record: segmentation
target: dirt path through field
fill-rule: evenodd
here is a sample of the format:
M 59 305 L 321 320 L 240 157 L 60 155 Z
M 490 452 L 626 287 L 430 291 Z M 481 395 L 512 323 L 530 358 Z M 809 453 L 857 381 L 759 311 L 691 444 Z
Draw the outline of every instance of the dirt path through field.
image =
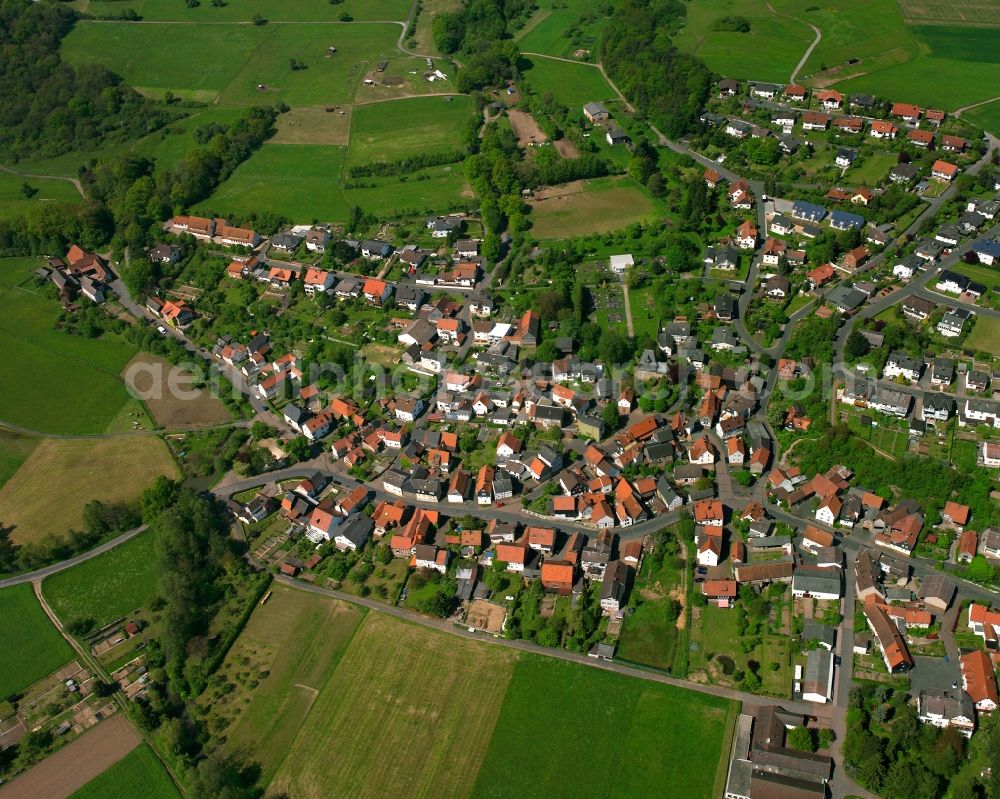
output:
M 98 725 L 38 764 L 0 790 L 0 799 L 65 799 L 130 753 L 141 741 L 140 737 L 123 716 L 117 715 Z

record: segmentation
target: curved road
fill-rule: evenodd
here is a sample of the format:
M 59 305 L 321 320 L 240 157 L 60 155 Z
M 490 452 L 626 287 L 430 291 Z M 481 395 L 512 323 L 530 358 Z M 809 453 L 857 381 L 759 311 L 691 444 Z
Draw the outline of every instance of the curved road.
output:
M 146 530 L 148 525 L 142 524 L 81 554 L 64 561 L 12 577 L 0 580 L 0 589 L 42 580 L 47 577 L 65 570 L 103 554 L 133 538 Z

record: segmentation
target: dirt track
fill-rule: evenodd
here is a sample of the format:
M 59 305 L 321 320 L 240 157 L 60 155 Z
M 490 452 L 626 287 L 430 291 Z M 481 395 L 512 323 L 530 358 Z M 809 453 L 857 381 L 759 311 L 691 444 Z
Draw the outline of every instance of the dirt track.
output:
M 130 753 L 140 742 L 139 736 L 123 716 L 117 715 L 101 723 L 26 772 L 0 790 L 0 799 L 65 799 Z

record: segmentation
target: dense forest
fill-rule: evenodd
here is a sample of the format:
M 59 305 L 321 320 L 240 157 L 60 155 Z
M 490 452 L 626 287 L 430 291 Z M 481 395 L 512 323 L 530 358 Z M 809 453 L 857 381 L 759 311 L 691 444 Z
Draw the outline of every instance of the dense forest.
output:
M 16 161 L 26 157 L 53 157 L 72 150 L 84 149 L 112 140 L 123 141 L 144 135 L 176 118 L 179 114 L 163 104 L 150 101 L 126 85 L 105 67 L 95 64 L 74 67 L 62 61 L 59 54 L 61 40 L 72 28 L 79 15 L 67 4 L 26 0 L 3 0 L 0 4 L 0 113 L 0 145 L 5 161 Z
M 620 0 L 604 31 L 601 46 L 601 57 L 606 72 L 640 112 L 669 137 L 676 138 L 698 129 L 698 118 L 709 96 L 714 77 L 702 61 L 691 55 L 680 52 L 673 44 L 670 37 L 678 28 L 685 14 L 684 5 L 676 0 Z

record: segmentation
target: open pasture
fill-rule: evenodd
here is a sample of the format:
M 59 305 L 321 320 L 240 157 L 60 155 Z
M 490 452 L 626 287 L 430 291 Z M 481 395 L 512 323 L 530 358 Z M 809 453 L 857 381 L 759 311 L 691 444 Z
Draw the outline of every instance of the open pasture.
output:
M 54 329 L 60 310 L 59 304 L 43 295 L 31 275 L 40 260 L 24 258 L 0 259 L 0 347 L 11 356 L 0 361 L 0 383 L 5 389 L 0 395 L 0 420 L 44 432 L 70 434 L 103 432 L 129 398 L 118 375 L 124 365 L 135 353 L 135 348 L 114 337 L 107 336 L 91 339 L 68 334 Z
M 0 630 L 4 644 L 0 649 L 0 700 L 21 691 L 60 668 L 73 658 L 73 651 L 49 620 L 35 596 L 31 584 L 24 584 L 0 590 Z
M 5 524 L 13 526 L 12 539 L 19 544 L 40 542 L 51 534 L 61 535 L 83 526 L 83 507 L 94 498 L 107 504 L 136 502 L 144 489 L 160 475 L 177 478 L 178 470 L 163 441 L 154 437 L 116 437 L 112 438 L 73 440 L 45 439 L 0 491 L 0 506 Z
M 180 799 L 181 795 L 160 761 L 146 744 L 140 744 L 123 758 L 71 795 L 70 799 L 106 799 L 110 797 L 142 797 L 142 799 Z
M 410 0 L 381 0 L 374 2 L 367 0 L 345 0 L 335 5 L 326 0 L 230 0 L 218 8 L 206 1 L 193 8 L 175 0 L 128 0 L 127 4 L 118 0 L 75 0 L 73 4 L 77 9 L 95 15 L 122 13 L 123 5 L 132 8 L 147 21 L 175 21 L 193 23 L 250 22 L 257 13 L 270 22 L 288 22 L 293 23 L 322 22 L 337 24 L 344 14 L 358 21 L 382 20 L 391 21 L 405 21 L 410 11 Z
M 813 38 L 812 30 L 804 22 L 781 15 L 766 4 L 748 0 L 692 0 L 688 5 L 684 27 L 674 40 L 680 49 L 698 55 L 712 69 L 725 76 L 737 78 L 785 82 Z M 727 16 L 743 16 L 751 22 L 751 30 L 747 33 L 711 30 L 716 21 Z
M 17 217 L 39 205 L 55 203 L 81 203 L 82 199 L 75 187 L 67 180 L 26 178 L 0 171 L 0 220 Z M 37 192 L 27 197 L 21 188 L 26 185 Z
M 156 591 L 156 558 L 154 532 L 145 532 L 105 553 L 45 579 L 42 592 L 58 617 L 64 622 L 75 619 L 92 618 L 97 628 L 106 625 L 142 607 Z
M 347 158 L 348 166 L 378 162 L 391 162 L 417 155 L 458 150 L 462 145 L 462 135 L 473 114 L 472 99 L 467 96 L 433 96 L 359 105 L 352 111 L 350 143 Z
M 616 98 L 614 90 L 596 67 L 585 64 L 575 64 L 536 56 L 528 59 L 529 64 L 522 73 L 538 94 L 549 92 L 558 101 L 578 112 L 586 102 L 611 100 Z
M 657 216 L 661 209 L 658 203 L 629 178 L 601 178 L 550 187 L 536 194 L 531 204 L 532 237 L 540 240 L 563 238 L 618 230 L 634 222 Z

